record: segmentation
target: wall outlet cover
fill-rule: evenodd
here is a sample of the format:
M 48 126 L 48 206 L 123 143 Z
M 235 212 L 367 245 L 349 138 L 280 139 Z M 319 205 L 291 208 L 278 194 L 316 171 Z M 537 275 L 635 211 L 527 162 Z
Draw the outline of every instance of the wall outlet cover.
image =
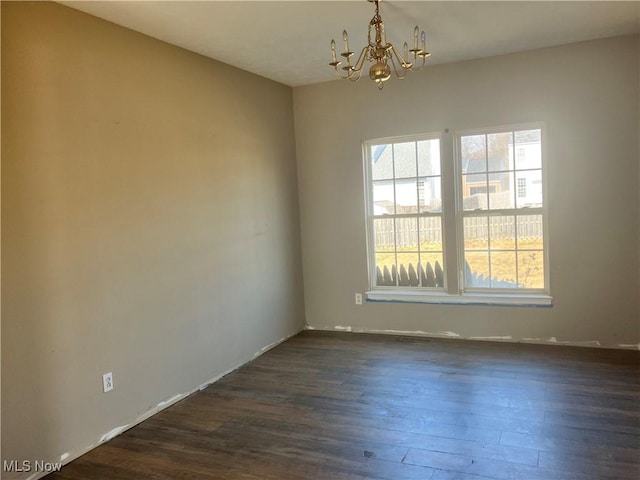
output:
M 102 378 L 103 380 L 103 392 L 106 393 L 112 390 L 113 390 L 114 386 L 113 381 L 113 376 L 112 372 L 108 372 L 108 373 L 103 374 Z

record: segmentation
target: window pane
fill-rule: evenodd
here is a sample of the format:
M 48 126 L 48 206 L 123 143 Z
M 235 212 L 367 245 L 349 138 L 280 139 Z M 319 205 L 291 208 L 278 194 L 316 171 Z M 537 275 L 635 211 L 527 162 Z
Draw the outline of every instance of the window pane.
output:
M 394 187 L 392 179 L 387 181 L 373 181 L 373 215 L 395 214 L 394 193 Z
M 518 283 L 521 288 L 544 288 L 544 260 L 543 251 L 522 251 L 518 252 Z
M 488 193 L 492 191 L 492 187 L 489 187 L 486 173 L 482 173 L 480 174 L 471 174 L 462 176 L 463 206 L 464 210 L 488 209 Z
M 418 251 L 418 240 L 417 217 L 411 217 L 407 218 L 404 218 L 398 218 L 395 220 L 396 226 L 396 247 L 398 251 L 409 250 Z
M 490 258 L 491 268 L 491 275 L 492 279 L 491 284 L 491 288 L 517 288 L 516 277 L 516 256 L 515 252 L 501 252 L 491 252 Z
M 520 170 L 525 169 L 539 169 L 542 167 L 541 150 L 541 129 L 534 129 L 536 130 L 516 131 L 514 135 L 515 139 L 515 161 L 516 169 Z
M 399 286 L 404 286 L 419 287 L 419 279 L 417 271 L 419 260 L 419 254 L 416 252 L 409 252 L 405 253 L 398 253 L 397 257 L 398 259 L 398 282 Z
M 543 220 L 542 215 L 520 215 L 516 217 L 517 227 L 518 247 L 520 250 L 525 249 L 543 249 Z
M 441 177 L 429 177 L 427 178 L 422 178 L 418 179 L 418 201 L 420 212 L 438 213 L 442 211 L 441 184 Z
M 373 220 L 375 252 L 393 251 L 395 247 L 395 233 L 394 224 L 395 220 L 392 218 L 387 219 L 383 218 Z
M 488 196 L 489 189 L 486 172 L 487 170 L 487 160 L 486 135 L 471 135 L 461 137 L 460 141 L 461 157 L 461 170 L 463 174 L 462 182 L 463 200 L 463 206 L 464 210 L 486 209 L 488 206 Z
M 513 170 L 512 149 L 509 148 L 512 141 L 512 132 L 504 132 L 502 133 L 488 134 L 487 137 L 488 161 L 488 171 L 500 171 Z
M 518 248 L 518 282 L 522 288 L 544 288 L 543 218 L 542 215 L 523 215 L 516 218 L 517 224 Z
M 395 184 L 396 208 L 396 213 L 399 214 L 418 213 L 418 181 L 414 178 L 410 179 L 397 180 Z
M 513 208 L 515 203 L 512 185 L 513 179 L 513 172 L 507 172 L 503 173 L 488 173 L 489 197 L 489 209 L 504 209 Z
M 461 137 L 461 169 L 463 173 L 473 173 L 486 172 L 486 160 L 487 156 L 486 145 L 486 139 L 485 135 L 472 135 Z
M 489 256 L 488 252 L 465 252 L 465 288 L 474 287 L 490 287 L 489 264 Z
M 393 144 L 394 166 L 395 164 L 394 171 L 396 179 L 397 178 L 417 177 L 416 168 L 416 142 L 409 142 L 407 143 L 403 143 Z
M 465 251 L 472 250 L 488 250 L 489 246 L 489 236 L 488 217 L 477 217 L 468 217 L 464 218 L 464 245 Z
M 490 250 L 515 250 L 516 246 L 515 227 L 516 224 L 514 216 L 493 216 L 488 219 L 490 226 Z M 515 275 L 513 277 L 515 281 Z M 515 260 L 513 264 L 515 265 Z
M 439 139 L 430 139 L 432 140 L 421 141 L 417 142 L 418 154 L 418 176 L 438 176 L 441 174 L 440 167 L 440 143 Z
M 391 145 L 375 145 L 370 147 L 370 153 L 372 172 L 372 180 L 393 179 L 393 161 Z
M 421 286 L 432 288 L 444 288 L 444 283 L 442 231 L 442 217 L 421 217 L 419 221 L 420 245 L 420 263 L 418 267 L 418 275 L 421 281 Z
M 527 207 L 539 207 L 543 205 L 542 188 L 542 170 L 516 171 L 517 186 L 516 199 L 516 204 L 518 208 Z
M 395 261 L 395 255 L 392 251 L 387 253 L 378 253 L 375 255 L 376 267 L 376 286 L 395 286 L 397 283 L 397 271 Z
M 422 252 L 420 258 L 420 262 L 418 266 L 418 276 L 420 280 L 421 286 L 431 288 L 444 288 L 444 283 L 443 258 L 441 253 L 429 252 Z
M 441 217 L 420 217 L 419 223 L 420 250 L 424 252 L 426 251 L 431 252 L 443 252 L 442 237 L 442 221 Z

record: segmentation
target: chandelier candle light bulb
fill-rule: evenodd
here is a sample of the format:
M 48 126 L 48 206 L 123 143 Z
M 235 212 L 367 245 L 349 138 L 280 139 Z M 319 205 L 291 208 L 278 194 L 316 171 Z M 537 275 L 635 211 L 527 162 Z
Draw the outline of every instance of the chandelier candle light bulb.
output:
M 349 48 L 347 31 L 343 29 L 344 52 L 340 55 L 345 58 L 347 64 L 340 69 L 338 67 L 343 63 L 336 58 L 335 39 L 331 39 L 331 62 L 328 64 L 334 68 L 338 77 L 342 79 L 347 79 L 355 82 L 361 78 L 365 62 L 371 62 L 373 66 L 369 67 L 369 76 L 377 85 L 381 91 L 385 83 L 394 73 L 397 78 L 402 79 L 406 76 L 407 71 L 419 71 L 423 69 L 426 63 L 426 58 L 431 55 L 426 49 L 426 34 L 416 26 L 414 30 L 414 49 L 408 49 L 408 43 L 403 43 L 404 51 L 402 55 L 393 44 L 387 43 L 384 25 L 379 12 L 379 0 L 367 0 L 375 5 L 375 14 L 369 23 L 368 32 L 368 43 L 361 51 L 354 64 L 351 64 L 351 58 L 354 54 Z

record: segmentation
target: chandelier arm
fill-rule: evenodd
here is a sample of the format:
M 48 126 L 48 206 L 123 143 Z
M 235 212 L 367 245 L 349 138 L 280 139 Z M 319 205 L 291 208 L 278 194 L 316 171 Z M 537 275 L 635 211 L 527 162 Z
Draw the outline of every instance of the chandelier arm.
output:
M 412 66 L 411 71 L 414 72 L 418 72 L 422 70 L 426 65 L 424 58 L 423 57 L 421 65 L 417 67 L 416 68 L 415 64 Z
M 389 59 L 390 59 L 393 71 L 395 75 L 398 79 L 404 79 L 408 70 L 401 66 L 403 65 L 401 60 L 403 58 L 399 56 L 393 50 L 389 55 Z M 399 62 L 400 66 L 396 63 Z
M 356 61 L 353 66 L 351 75 L 347 78 L 355 82 L 359 80 L 362 74 L 362 72 L 366 58 L 366 53 L 368 49 L 368 46 L 365 46 L 361 51 Z
M 419 67 L 413 68 L 410 70 L 417 72 L 423 70 L 426 65 L 426 58 L 431 55 L 429 54 L 431 53 L 425 52 L 422 54 L 417 55 L 422 59 L 421 63 Z M 412 66 L 415 67 L 415 66 L 416 65 Z
M 348 64 L 345 66 L 341 68 L 339 68 L 342 63 L 343 62 L 335 62 L 337 63 L 333 64 L 336 74 L 340 79 L 349 79 L 353 74 L 353 68 L 352 66 Z
M 364 65 L 364 63 L 367 57 L 367 52 L 369 48 L 369 46 L 365 46 L 361 51 L 355 63 L 354 64 L 354 68 L 359 71 L 361 71 Z
M 412 69 L 413 63 L 409 61 L 409 59 L 404 57 L 398 50 L 395 46 L 391 44 L 391 48 L 390 57 L 393 58 L 394 54 L 400 65 L 405 72 Z
M 343 75 L 340 71 L 338 67 L 340 65 L 335 65 L 334 68 L 337 76 L 341 79 L 347 79 L 352 75 L 348 73 L 346 73 Z

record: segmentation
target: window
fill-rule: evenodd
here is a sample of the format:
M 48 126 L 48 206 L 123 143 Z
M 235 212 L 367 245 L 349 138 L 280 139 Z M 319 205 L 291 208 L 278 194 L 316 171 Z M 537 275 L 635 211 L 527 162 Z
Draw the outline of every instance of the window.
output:
M 510 290 L 545 291 L 545 267 L 542 189 L 527 195 L 527 180 L 542 180 L 542 151 L 541 128 L 536 129 L 501 131 L 481 133 L 459 134 L 456 139 L 459 169 L 463 184 L 474 183 L 487 186 L 485 191 L 477 194 L 465 194 L 462 199 L 462 235 L 464 266 L 464 288 L 468 290 Z M 514 161 L 514 150 L 517 154 Z
M 444 287 L 442 228 L 442 190 L 440 148 L 440 138 L 426 136 L 392 141 L 369 142 L 368 149 L 370 184 L 370 247 L 372 259 L 373 287 L 418 287 L 431 289 Z
M 545 234 L 546 213 L 543 194 L 543 134 L 541 124 L 458 133 L 454 138 L 455 149 L 443 148 L 442 136 L 433 135 L 365 141 L 366 164 L 370 289 L 366 298 L 373 300 L 398 300 L 447 303 L 478 303 L 536 305 L 550 305 Z

